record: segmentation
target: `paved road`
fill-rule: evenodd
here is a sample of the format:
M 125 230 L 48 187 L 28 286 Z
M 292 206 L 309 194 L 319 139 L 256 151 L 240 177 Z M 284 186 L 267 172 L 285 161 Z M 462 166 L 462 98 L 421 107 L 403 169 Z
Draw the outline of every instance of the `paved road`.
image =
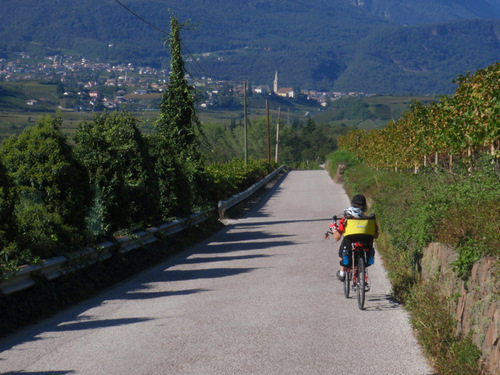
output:
M 414 338 L 405 312 L 388 297 L 390 287 L 378 258 L 376 265 L 369 269 L 372 287 L 367 296 L 365 312 L 358 310 L 356 300 L 343 298 L 341 283 L 336 278 L 338 243 L 322 238 L 331 216 L 342 211 L 349 201 L 340 185 L 333 184 L 325 171 L 292 171 L 275 187 L 272 195 L 244 218 L 230 222 L 225 229 L 206 241 L 84 303 L 71 308 L 40 324 L 0 341 L 0 373 L 25 374 L 112 374 L 197 374 L 201 375 L 244 374 L 392 374 L 417 375 L 432 374 L 426 363 Z

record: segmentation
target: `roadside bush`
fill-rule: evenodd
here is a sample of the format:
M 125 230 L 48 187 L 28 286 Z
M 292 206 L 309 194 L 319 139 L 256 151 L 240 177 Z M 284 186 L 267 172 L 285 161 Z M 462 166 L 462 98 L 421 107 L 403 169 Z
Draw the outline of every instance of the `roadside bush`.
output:
M 8 274 L 16 269 L 17 261 L 15 256 L 16 252 L 15 241 L 17 233 L 17 230 L 14 213 L 15 195 L 14 187 L 1 160 L 0 161 L 0 281 Z
M 191 163 L 183 162 L 176 154 L 169 141 L 160 134 L 151 134 L 147 138 L 149 154 L 153 164 L 154 174 L 156 179 L 158 199 L 159 213 L 161 219 L 166 221 L 185 216 L 192 213 L 193 203 L 198 184 L 195 180 L 196 166 Z
M 220 200 L 224 200 L 233 195 L 245 190 L 263 178 L 277 168 L 277 164 L 273 162 L 269 163 L 262 160 L 249 160 L 246 166 L 243 159 L 235 159 L 228 163 L 214 163 L 206 166 L 206 173 L 208 181 L 207 190 L 211 201 L 215 203 Z
M 330 166 L 329 172 L 335 174 L 338 166 L 342 163 L 349 167 L 358 164 L 358 160 L 354 154 L 344 150 L 339 149 L 334 152 L 327 155 L 327 162 Z
M 15 237 L 16 228 L 15 230 L 14 207 L 14 202 L 15 194 L 14 187 L 8 175 L 5 166 L 0 159 L 0 248 L 3 248 L 9 244 Z
M 150 161 L 146 142 L 138 128 L 138 119 L 126 113 L 114 113 L 96 116 L 94 120 L 81 123 L 77 129 L 75 137 L 75 151 L 79 159 L 88 170 L 94 194 L 92 209 L 88 224 L 94 236 L 103 235 L 108 235 L 120 229 L 126 229 L 150 223 L 158 218 L 158 203 L 156 181 Z
M 498 215 L 498 207 L 500 207 L 500 176 L 490 168 L 486 168 L 468 175 L 448 175 L 444 183 L 445 191 L 440 194 L 446 194 L 450 201 L 448 209 L 437 221 L 436 228 L 440 228 L 435 234 L 436 240 L 449 244 L 457 250 L 459 256 L 454 265 L 456 270 L 462 279 L 466 280 L 470 274 L 473 264 L 483 256 L 488 255 L 500 258 L 500 241 Z
M 65 137 L 60 130 L 62 118 L 45 117 L 34 127 L 27 129 L 18 136 L 6 140 L 2 146 L 3 161 L 9 177 L 15 186 L 17 194 L 14 210 L 18 228 L 17 244 L 19 248 L 21 260 L 28 262 L 38 257 L 45 258 L 55 255 L 64 249 L 68 249 L 84 241 L 85 225 L 85 216 L 87 212 L 90 197 L 88 179 L 85 169 L 74 157 L 72 150 Z

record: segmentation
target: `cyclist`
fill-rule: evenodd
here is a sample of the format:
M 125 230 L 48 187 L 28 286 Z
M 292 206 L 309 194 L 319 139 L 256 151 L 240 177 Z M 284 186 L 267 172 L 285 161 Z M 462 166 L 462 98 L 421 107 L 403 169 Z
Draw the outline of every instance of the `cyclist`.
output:
M 362 195 L 355 195 L 351 201 L 351 206 L 344 210 L 344 217 L 339 222 L 338 227 L 332 227 L 333 235 L 336 241 L 339 241 L 345 230 L 345 226 L 348 219 L 356 219 L 367 218 L 365 212 L 367 208 L 366 198 Z M 340 281 L 344 281 L 345 275 L 345 267 L 342 262 L 344 249 L 345 248 L 350 255 L 352 246 L 352 242 L 359 241 L 367 242 L 370 248 L 367 258 L 371 258 L 371 262 L 367 262 L 367 266 L 373 263 L 374 254 L 373 239 L 378 237 L 378 229 L 375 224 L 375 233 L 373 236 L 369 235 L 361 235 L 347 238 L 344 236 L 340 245 L 338 253 L 341 268 L 337 272 L 337 276 Z

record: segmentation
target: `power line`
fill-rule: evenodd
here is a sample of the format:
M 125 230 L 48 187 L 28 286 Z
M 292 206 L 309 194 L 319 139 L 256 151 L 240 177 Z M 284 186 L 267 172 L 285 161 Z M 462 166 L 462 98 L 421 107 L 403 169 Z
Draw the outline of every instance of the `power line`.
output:
M 114 0 L 129 12 L 144 22 L 158 31 L 167 35 L 169 35 L 169 33 L 159 28 L 142 17 L 140 16 L 125 5 L 119 0 Z
M 160 32 L 166 35 L 170 35 L 171 34 L 159 28 L 136 13 L 129 8 L 125 5 L 119 0 L 114 0 L 133 15 L 142 21 L 155 29 Z M 210 76 L 191 53 L 182 41 L 181 42 L 182 46 L 195 63 L 208 78 Z

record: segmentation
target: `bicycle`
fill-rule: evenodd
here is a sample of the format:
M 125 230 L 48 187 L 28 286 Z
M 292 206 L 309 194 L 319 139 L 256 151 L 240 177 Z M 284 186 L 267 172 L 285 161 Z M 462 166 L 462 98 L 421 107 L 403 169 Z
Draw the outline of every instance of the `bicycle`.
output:
M 365 256 L 370 250 L 363 241 L 357 241 L 352 243 L 352 247 L 350 256 L 350 260 L 347 265 L 344 265 L 346 270 L 343 284 L 344 294 L 345 298 L 349 298 L 350 292 L 351 289 L 357 293 L 358 308 L 362 310 L 364 309 L 365 297 L 365 293 L 370 290 L 368 274 L 365 264 Z
M 369 283 L 369 279 L 365 260 L 369 259 L 368 255 L 371 249 L 370 240 L 372 237 L 370 234 L 357 232 L 352 238 L 350 251 L 343 255 L 343 265 L 346 271 L 343 283 L 343 290 L 345 298 L 349 298 L 351 289 L 357 292 L 358 309 L 363 310 L 364 308 L 366 292 L 370 290 Z M 361 232 L 366 230 L 370 232 L 374 231 L 374 222 L 367 224 L 364 220 L 360 220 L 355 223 Z M 333 216 L 333 221 L 330 225 L 330 229 L 325 235 L 326 238 L 333 233 L 332 229 L 337 227 L 337 216 Z M 374 216 L 370 216 L 367 220 L 374 220 Z M 373 227 L 371 230 L 369 227 Z

